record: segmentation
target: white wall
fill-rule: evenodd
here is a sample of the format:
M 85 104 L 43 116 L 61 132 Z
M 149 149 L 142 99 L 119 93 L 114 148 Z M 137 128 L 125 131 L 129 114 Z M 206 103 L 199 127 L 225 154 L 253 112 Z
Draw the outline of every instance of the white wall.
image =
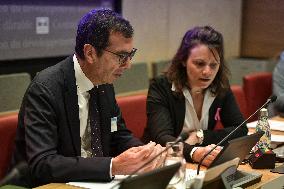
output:
M 137 54 L 134 59 L 134 62 L 145 62 L 150 63 L 154 61 L 165 60 L 171 59 L 176 51 L 185 32 L 189 29 L 195 26 L 210 25 L 223 34 L 224 38 L 225 54 L 225 58 L 229 59 L 233 57 L 238 57 L 240 53 L 240 49 L 242 1 L 240 0 L 122 0 L 122 13 L 131 23 L 134 27 L 135 31 L 134 44 L 138 49 Z

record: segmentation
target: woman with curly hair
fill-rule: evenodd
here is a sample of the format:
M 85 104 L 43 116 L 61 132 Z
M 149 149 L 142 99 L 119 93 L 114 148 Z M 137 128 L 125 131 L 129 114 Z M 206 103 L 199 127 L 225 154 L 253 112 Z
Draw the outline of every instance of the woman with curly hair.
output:
M 208 25 L 203 27 L 196 27 L 186 32 L 182 40 L 181 44 L 172 61 L 167 71 L 162 75 L 152 80 L 149 88 L 147 100 L 147 126 L 144 133 L 144 142 L 152 140 L 163 145 L 170 141 L 174 141 L 180 134 L 183 131 L 189 132 L 189 138 L 185 141 L 184 148 L 184 156 L 187 161 L 199 162 L 202 157 L 214 146 L 237 126 L 245 120 L 240 111 L 230 87 L 228 79 L 229 71 L 224 61 L 223 38 L 220 33 Z M 205 158 L 202 164 L 206 166 L 210 165 L 222 148 L 218 146 L 212 153 Z M 245 124 L 227 140 L 247 135 L 248 130 Z M 220 129 L 214 128 L 218 122 L 221 122 L 224 128 Z

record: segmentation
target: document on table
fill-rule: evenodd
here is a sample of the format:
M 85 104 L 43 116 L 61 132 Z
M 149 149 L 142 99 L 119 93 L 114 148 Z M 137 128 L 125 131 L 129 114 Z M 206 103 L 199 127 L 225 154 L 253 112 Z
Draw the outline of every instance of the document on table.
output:
M 269 120 L 268 119 L 271 130 L 280 131 L 284 132 L 284 122 L 282 121 L 273 120 Z M 272 148 L 273 148 L 279 144 L 284 142 L 284 135 L 279 135 L 271 134 Z M 255 128 L 257 123 L 257 121 L 252 122 L 248 123 L 247 124 L 248 128 Z M 250 132 L 249 134 L 251 134 Z
M 65 183 L 69 185 L 85 188 L 88 189 L 109 189 L 116 185 L 117 184 L 123 179 L 127 177 L 127 175 L 116 175 L 114 180 L 113 180 L 110 182 L 105 183 L 99 182 L 73 182 Z M 186 169 L 186 181 L 192 180 L 192 179 L 196 177 L 196 170 L 190 169 Z M 200 171 L 200 174 L 204 177 L 205 172 L 204 171 Z M 117 186 L 116 189 L 120 187 L 118 186 Z M 188 182 L 187 184 L 189 184 Z
M 283 143 L 284 141 L 284 135 L 277 135 L 271 134 L 271 142 L 278 144 L 279 143 Z M 253 134 L 253 132 L 249 132 L 248 134 L 251 135 L 249 134 Z
M 268 120 L 271 130 L 282 131 L 284 131 L 284 121 L 270 120 Z M 248 128 L 255 128 L 257 123 L 257 121 L 252 122 L 248 123 L 247 124 Z
M 70 185 L 75 186 L 88 189 L 110 189 L 117 183 L 119 182 L 112 181 L 108 183 L 91 182 L 70 182 L 66 184 Z
M 127 177 L 127 175 L 116 175 L 114 179 L 110 182 L 104 182 L 106 183 L 100 182 L 72 182 L 66 183 L 66 184 L 79 187 L 90 189 L 109 189 L 116 185 L 117 184 L 123 179 Z M 119 188 L 117 187 L 119 186 L 115 187 L 115 188 Z

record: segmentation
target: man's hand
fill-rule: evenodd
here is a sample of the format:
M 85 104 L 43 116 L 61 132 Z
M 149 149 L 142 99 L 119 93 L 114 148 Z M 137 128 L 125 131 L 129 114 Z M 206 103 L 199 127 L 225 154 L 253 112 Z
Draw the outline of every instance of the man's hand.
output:
M 150 163 L 144 167 L 144 168 L 139 171 L 139 173 L 149 171 L 159 167 L 161 167 L 164 162 L 166 156 L 166 152 L 163 153 L 159 156 L 155 158 L 152 162 L 153 163 Z M 151 159 L 158 155 L 160 152 L 164 150 L 164 146 L 163 148 L 160 144 L 157 144 L 151 154 L 148 159 L 144 161 L 143 164 L 147 162 Z
M 114 158 L 113 157 L 112 164 L 112 173 L 113 175 L 122 174 L 129 174 L 136 170 L 155 156 L 163 150 L 164 148 L 159 145 L 160 144 L 156 145 L 156 143 L 152 142 L 151 142 L 146 145 L 137 147 L 135 147 L 131 148 Z M 155 159 L 141 170 L 138 172 L 142 172 L 151 170 L 161 165 L 163 162 L 165 156 L 164 152 L 163 155 L 158 157 Z
M 203 157 L 206 154 L 215 146 L 217 145 L 212 144 L 210 145 L 209 145 L 205 147 L 200 147 L 193 153 L 192 157 L 193 161 L 197 162 L 201 162 L 200 161 Z M 218 145 L 216 149 L 215 149 L 208 155 L 207 156 L 203 161 L 202 164 L 203 165 L 207 167 L 209 166 L 219 153 L 222 149 L 223 148 L 219 146 Z

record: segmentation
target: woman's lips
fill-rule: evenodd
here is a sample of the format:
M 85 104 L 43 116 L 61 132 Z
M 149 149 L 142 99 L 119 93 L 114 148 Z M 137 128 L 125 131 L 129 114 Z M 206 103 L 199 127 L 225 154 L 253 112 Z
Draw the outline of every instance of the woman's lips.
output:
M 203 78 L 198 79 L 204 82 L 207 82 L 211 80 L 212 79 Z

